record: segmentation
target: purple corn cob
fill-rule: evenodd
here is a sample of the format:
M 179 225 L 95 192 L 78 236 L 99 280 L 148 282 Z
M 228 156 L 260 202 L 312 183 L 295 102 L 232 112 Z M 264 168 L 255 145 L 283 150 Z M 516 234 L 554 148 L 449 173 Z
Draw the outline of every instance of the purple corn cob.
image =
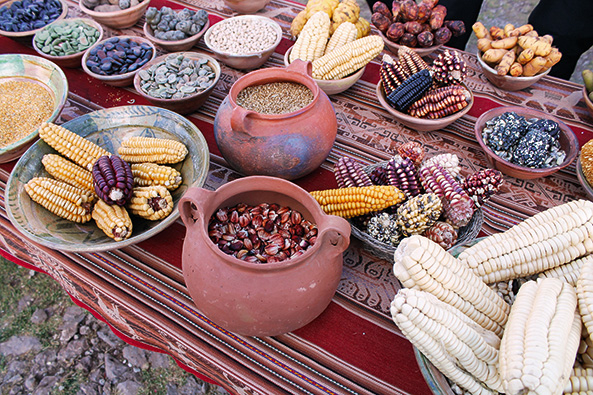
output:
M 364 171 L 359 163 L 348 157 L 344 156 L 337 161 L 334 167 L 334 173 L 338 187 L 340 188 L 369 186 L 373 185 L 368 175 Z
M 371 181 L 374 185 L 391 185 L 389 184 L 388 173 L 387 168 L 384 166 L 379 166 L 375 168 L 374 168 L 369 175 L 369 177 Z
M 133 177 L 130 165 L 118 156 L 102 156 L 95 162 L 92 172 L 95 191 L 100 198 L 110 205 L 116 204 L 122 207 L 129 200 L 132 195 L 133 185 Z
M 504 182 L 502 174 L 500 171 L 488 168 L 479 171 L 466 178 L 462 186 L 463 188 L 473 200 L 477 207 L 481 207 L 493 194 L 497 193 L 501 186 Z
M 409 198 L 416 196 L 420 194 L 420 186 L 415 166 L 413 162 L 408 158 L 404 158 L 399 155 L 395 155 L 388 163 L 387 168 L 387 172 L 389 183 L 403 191 L 407 196 Z

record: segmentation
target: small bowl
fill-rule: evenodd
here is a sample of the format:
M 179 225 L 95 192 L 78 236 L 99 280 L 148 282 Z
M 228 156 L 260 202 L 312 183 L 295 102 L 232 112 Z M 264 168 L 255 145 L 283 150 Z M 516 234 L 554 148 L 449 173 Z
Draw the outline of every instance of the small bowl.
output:
M 201 30 L 201 31 L 194 35 L 186 38 L 182 40 L 175 40 L 171 41 L 159 39 L 154 36 L 154 32 L 151 26 L 147 23 L 144 24 L 143 30 L 146 37 L 151 41 L 166 51 L 171 52 L 186 51 L 190 49 L 196 45 L 200 39 L 206 32 L 210 25 L 209 19 Z
M 210 87 L 205 90 L 183 98 L 177 99 L 166 99 L 156 98 L 149 95 L 141 88 L 141 79 L 138 72 L 134 78 L 134 87 L 139 94 L 144 97 L 156 106 L 162 107 L 181 114 L 186 114 L 194 112 L 204 104 L 211 94 L 219 80 L 221 75 L 221 69 L 220 65 L 215 59 L 208 55 L 202 53 L 190 52 L 179 52 L 179 54 L 192 59 L 208 59 L 208 64 L 215 72 L 215 78 Z M 162 61 L 172 54 L 166 54 L 156 58 L 144 65 L 139 71 L 147 69 L 153 65 Z
M 422 47 L 410 47 L 413 51 L 417 53 L 419 56 L 424 57 L 429 55 L 441 47 L 442 47 L 442 43 L 434 46 L 424 48 Z M 380 31 L 378 31 L 379 34 L 383 39 L 385 45 L 390 51 L 396 55 L 398 54 L 399 48 L 402 46 L 392 41 L 388 38 Z
M 0 35 L 17 39 L 23 39 L 31 37 L 46 26 L 46 25 L 40 28 L 32 30 L 20 32 L 13 32 L 2 30 L 0 28 Z M 58 0 L 62 6 L 62 10 L 61 14 L 57 17 L 58 18 L 50 23 L 53 23 L 63 19 L 67 17 L 68 11 L 68 4 L 66 0 Z M 5 6 L 9 7 L 13 3 L 18 0 L 9 0 L 4 2 L 0 2 L 0 8 Z
M 212 51 L 215 58 L 222 63 L 230 67 L 241 70 L 249 70 L 258 68 L 264 64 L 275 50 L 282 38 L 282 30 L 279 24 L 269 18 L 255 15 L 243 15 L 223 20 L 212 26 L 207 30 L 204 36 L 204 42 L 208 48 Z M 275 42 L 266 50 L 254 53 L 246 54 L 239 54 L 220 51 L 214 47 L 210 41 L 210 36 L 213 28 L 221 24 L 227 23 L 232 20 L 236 20 L 237 19 L 257 19 L 272 26 L 276 33 L 277 34 Z
M 515 106 L 504 106 L 491 109 L 482 114 L 476 121 L 474 129 L 476 139 L 484 152 L 489 166 L 498 170 L 507 175 L 520 179 L 534 179 L 550 175 L 566 167 L 572 163 L 577 156 L 579 149 L 579 144 L 576 136 L 569 126 L 552 115 L 533 109 Z M 520 166 L 512 163 L 496 155 L 485 143 L 482 137 L 482 131 L 487 121 L 506 112 L 514 112 L 526 118 L 532 118 L 549 119 L 557 122 L 561 130 L 559 141 L 560 146 L 566 153 L 566 157 L 562 164 L 549 168 L 532 168 Z
M 133 84 L 135 74 L 138 72 L 141 67 L 133 71 L 122 74 L 114 75 L 102 75 L 92 72 L 87 66 L 87 60 L 93 48 L 102 44 L 111 39 L 109 38 L 96 43 L 85 52 L 82 59 L 82 68 L 88 75 L 112 86 L 121 87 L 127 86 Z M 118 36 L 118 38 L 123 39 L 127 38 L 138 43 L 145 43 L 152 48 L 152 56 L 148 63 L 156 57 L 156 49 L 153 43 L 149 40 L 145 38 L 137 36 Z
M 92 10 L 83 5 L 83 0 L 79 0 L 79 6 L 82 11 L 98 22 L 106 26 L 116 29 L 121 29 L 134 26 L 141 18 L 144 14 L 149 5 L 150 0 L 144 0 L 135 6 L 123 10 L 107 12 L 101 12 Z
M 65 104 L 68 96 L 68 81 L 62 70 L 54 63 L 46 59 L 31 55 L 8 54 L 4 55 L 0 55 L 0 81 L 4 82 L 9 79 L 28 80 L 34 81 L 46 87 L 51 93 L 54 100 L 54 104 L 52 113 L 46 122 L 52 122 L 57 119 Z M 36 129 L 27 136 L 0 149 L 0 163 L 4 163 L 9 162 L 21 156 L 38 138 L 38 130 Z
M 463 109 L 451 115 L 437 119 L 427 119 L 414 117 L 396 110 L 387 103 L 381 80 L 376 86 L 376 94 L 380 103 L 397 121 L 414 130 L 419 131 L 433 131 L 442 129 L 451 124 L 466 114 L 471 108 L 474 102 L 474 96 L 472 91 L 464 85 L 471 95 L 470 103 Z
M 75 54 L 62 56 L 55 56 L 44 53 L 37 45 L 35 39 L 45 28 L 36 33 L 33 39 L 33 47 L 39 55 L 53 62 L 61 67 L 70 68 L 76 68 L 81 66 L 81 60 L 84 54 L 88 49 L 88 48 Z M 91 19 L 85 18 L 72 18 L 62 20 L 52 23 L 53 26 L 63 25 L 70 22 L 77 21 L 86 24 L 99 32 L 99 36 L 96 42 L 100 42 L 102 40 L 104 32 L 102 26 L 97 22 Z
M 272 0 L 223 0 L 226 6 L 230 8 L 235 12 L 243 14 L 252 14 L 262 9 L 268 5 Z
M 327 95 L 331 95 L 341 93 L 348 89 L 356 83 L 362 76 L 367 66 L 364 67 L 349 75 L 343 78 L 335 80 L 324 80 L 314 79 L 318 85 Z M 286 52 L 284 56 L 284 63 L 287 67 L 290 63 L 289 58 L 292 47 L 292 45 Z
M 481 54 L 479 51 L 477 55 L 478 63 L 480 64 L 483 73 L 486 77 L 494 86 L 507 91 L 518 91 L 527 88 L 534 84 L 550 72 L 551 68 L 544 72 L 531 77 L 515 77 L 507 75 L 503 76 L 498 75 L 495 69 L 491 67 L 481 59 Z

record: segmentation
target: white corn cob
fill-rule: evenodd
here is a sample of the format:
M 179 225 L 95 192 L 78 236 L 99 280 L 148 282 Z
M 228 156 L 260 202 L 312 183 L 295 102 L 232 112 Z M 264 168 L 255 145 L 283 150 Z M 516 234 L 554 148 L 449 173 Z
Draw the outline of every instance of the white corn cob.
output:
M 558 278 L 568 283 L 573 286 L 576 286 L 577 282 L 582 266 L 587 262 L 593 263 L 593 255 L 587 255 L 587 256 L 574 260 L 570 262 L 546 271 L 539 273 L 538 278 L 549 277 L 553 277 Z
M 529 393 L 540 394 L 559 394 L 566 385 L 578 350 L 581 328 L 580 316 L 577 309 L 577 299 L 574 287 L 556 278 L 545 278 L 527 282 L 521 287 L 513 304 L 500 346 L 499 355 L 499 370 L 505 394 L 516 395 Z
M 579 309 L 583 323 L 590 338 L 593 331 L 593 261 L 587 261 L 581 268 L 580 274 L 577 281 L 576 287 L 577 297 L 578 295 Z
M 585 325 L 583 323 L 581 333 L 581 338 L 577 354 L 578 362 L 578 366 L 584 368 L 593 368 L 593 341 Z M 577 291 L 577 298 L 578 296 L 578 289 Z M 580 304 L 579 306 L 579 312 L 580 310 Z M 577 363 L 574 365 L 577 366 Z
M 338 48 L 346 44 L 355 40 L 357 36 L 358 32 L 356 27 L 353 23 L 349 22 L 342 22 L 338 27 L 334 33 L 331 36 L 324 51 L 324 55 L 329 53 L 333 50 Z
M 322 56 L 328 41 L 330 35 L 329 32 L 331 22 L 328 14 L 322 11 L 318 11 L 310 17 L 304 26 L 290 52 L 289 59 L 291 63 L 296 59 L 300 59 L 306 61 L 312 61 Z
M 442 302 L 427 292 L 410 289 L 400 289 L 391 304 L 391 313 L 394 321 L 406 337 L 416 347 L 447 377 L 458 385 L 474 394 L 495 394 L 502 390 L 502 384 L 497 369 L 499 338 L 493 333 L 486 330 L 475 323 L 461 312 L 450 305 Z
M 527 219 L 504 232 L 491 235 L 475 245 L 463 251 L 459 256 L 460 261 L 466 265 L 486 283 L 492 283 L 537 274 L 572 261 L 593 252 L 593 202 L 585 200 L 577 200 L 546 210 Z
M 418 235 L 413 235 L 402 241 L 395 252 L 394 257 L 394 274 L 400 280 L 404 287 L 422 290 L 434 295 L 440 300 L 450 304 L 464 313 L 479 325 L 501 336 L 511 307 L 495 292 L 484 283 L 466 267 L 439 245 L 426 237 Z
M 572 369 L 570 377 L 567 384 L 564 389 L 563 394 L 579 395 L 589 395 L 593 394 L 593 369 L 589 368 L 584 368 L 576 367 Z
M 360 69 L 382 52 L 384 43 L 380 36 L 370 35 L 356 40 L 344 45 L 313 61 L 312 68 L 312 77 L 323 80 L 340 79 Z

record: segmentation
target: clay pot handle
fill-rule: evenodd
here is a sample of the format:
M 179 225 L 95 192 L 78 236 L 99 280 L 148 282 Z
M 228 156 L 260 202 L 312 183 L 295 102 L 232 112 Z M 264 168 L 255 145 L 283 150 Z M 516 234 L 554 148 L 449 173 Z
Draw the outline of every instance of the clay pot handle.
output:
M 304 61 L 300 59 L 295 59 L 294 61 L 287 66 L 287 70 L 300 73 L 301 74 L 308 76 L 306 77 L 311 77 L 312 73 L 312 63 L 308 61 Z
M 251 134 L 245 126 L 245 124 L 250 114 L 254 112 L 237 105 L 232 109 L 231 116 L 230 120 L 231 130 L 235 132 L 241 132 Z
M 318 225 L 319 229 L 322 229 L 317 238 L 324 244 L 324 248 L 334 247 L 336 255 L 342 253 L 349 245 L 351 231 L 351 227 L 347 220 L 338 216 L 328 215 L 323 218 L 322 222 Z
M 191 187 L 186 192 L 180 200 L 178 207 L 181 219 L 188 229 L 196 223 L 202 224 L 205 219 L 203 214 L 204 212 L 204 207 L 209 200 L 215 193 L 214 191 L 210 191 L 203 188 Z

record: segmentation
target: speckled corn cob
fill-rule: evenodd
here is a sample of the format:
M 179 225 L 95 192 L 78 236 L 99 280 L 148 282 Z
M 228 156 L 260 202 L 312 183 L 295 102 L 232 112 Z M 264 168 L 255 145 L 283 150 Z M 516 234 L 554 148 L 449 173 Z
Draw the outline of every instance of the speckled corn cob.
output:
M 172 167 L 163 165 L 159 165 L 152 163 L 136 163 L 131 165 L 131 169 L 134 180 L 134 184 L 137 186 L 142 186 L 163 185 L 169 190 L 174 190 L 179 187 L 182 181 L 181 173 Z
M 400 235 L 398 223 L 396 215 L 383 212 L 372 215 L 368 222 L 366 232 L 372 237 L 380 242 L 394 246 L 398 246 Z
M 140 187 L 133 188 L 133 193 L 131 198 L 126 207 L 130 210 L 130 213 L 152 221 L 162 219 L 169 215 L 172 211 L 174 206 L 172 197 L 169 191 L 163 186 L 160 185 L 156 186 Z
M 344 45 L 321 57 L 313 61 L 312 66 L 312 77 L 317 79 L 324 80 L 340 79 L 360 69 L 382 52 L 384 45 L 383 41 L 379 36 L 371 35 L 356 40 Z
M 166 139 L 143 137 L 135 136 L 123 141 L 117 152 L 125 162 L 136 163 L 151 162 L 161 164 L 171 164 L 180 162 L 184 159 L 188 152 L 187 148 L 183 143 L 170 139 Z
M 468 105 L 471 98 L 471 94 L 465 87 L 458 85 L 452 85 L 429 90 L 425 95 L 409 107 L 408 112 L 411 116 L 420 118 L 437 119 L 450 115 L 464 108 Z
M 467 177 L 463 182 L 462 187 L 472 199 L 477 207 L 481 207 L 493 194 L 497 193 L 504 182 L 504 180 L 501 172 L 497 170 L 488 168 L 479 171 Z
M 429 68 L 428 64 L 415 52 L 407 46 L 401 46 L 398 50 L 398 54 L 399 60 L 403 65 L 404 68 L 407 69 L 410 75 L 414 74 L 422 70 Z
M 450 224 L 445 222 L 440 221 L 436 221 L 432 226 L 425 231 L 422 235 L 433 241 L 439 245 L 443 248 L 447 250 L 449 249 L 456 243 L 458 236 L 457 230 Z
M 121 241 L 130 237 L 132 233 L 132 222 L 126 209 L 122 206 L 107 204 L 104 200 L 99 199 L 92 212 L 92 217 L 95 221 L 98 227 L 109 237 L 117 241 Z
M 337 161 L 334 167 L 334 175 L 339 188 L 354 187 L 371 186 L 372 182 L 359 163 L 349 157 L 344 156 Z
M 425 152 L 421 144 L 415 141 L 409 141 L 404 143 L 397 148 L 397 152 L 401 157 L 410 159 L 414 164 L 415 166 L 419 166 L 422 162 L 425 156 Z
M 382 210 L 386 208 L 400 203 L 405 200 L 405 196 L 403 192 L 394 186 L 388 185 L 375 185 L 373 186 L 343 188 L 314 191 L 310 192 L 327 214 L 335 215 L 347 218 L 358 216 L 372 212 Z
M 387 172 L 389 183 L 397 187 L 405 193 L 408 198 L 419 195 L 420 193 L 420 187 L 415 166 L 411 160 L 407 158 L 403 158 L 399 155 L 395 155 L 388 163 L 387 168 Z
M 436 163 L 432 165 L 423 165 L 419 172 L 421 182 L 426 192 L 434 193 L 442 199 L 446 219 L 455 227 L 462 227 L 468 224 L 472 217 L 475 209 L 473 201 L 453 176 Z
M 409 236 L 415 234 L 421 234 L 436 222 L 442 213 L 442 202 L 436 194 L 428 193 L 416 196 L 406 201 L 398 208 L 397 212 L 398 224 L 404 236 Z
M 40 138 L 57 151 L 80 166 L 90 171 L 95 161 L 100 157 L 106 155 L 111 155 L 110 153 L 92 142 L 61 126 L 50 123 L 43 123 L 39 128 L 39 134 Z
M 459 160 L 458 155 L 449 153 L 444 153 L 425 159 L 423 165 L 427 165 L 438 164 L 443 168 L 447 170 L 453 177 L 457 177 L 462 169 L 459 164 Z
M 86 190 L 94 194 L 93 180 L 91 172 L 68 160 L 59 155 L 53 154 L 45 154 L 42 159 L 42 163 L 46 171 L 53 177 L 58 180 L 60 180 L 72 185 Z
M 446 50 L 439 54 L 432 64 L 431 70 L 433 71 L 433 78 L 437 81 L 446 84 L 461 83 L 466 78 L 467 72 L 467 67 L 459 52 L 446 49 Z
M 58 216 L 77 223 L 84 223 L 90 221 L 91 217 L 91 212 L 95 198 L 94 194 L 84 189 L 73 186 L 62 181 L 44 177 L 36 177 L 25 183 L 25 190 L 31 199 Z

